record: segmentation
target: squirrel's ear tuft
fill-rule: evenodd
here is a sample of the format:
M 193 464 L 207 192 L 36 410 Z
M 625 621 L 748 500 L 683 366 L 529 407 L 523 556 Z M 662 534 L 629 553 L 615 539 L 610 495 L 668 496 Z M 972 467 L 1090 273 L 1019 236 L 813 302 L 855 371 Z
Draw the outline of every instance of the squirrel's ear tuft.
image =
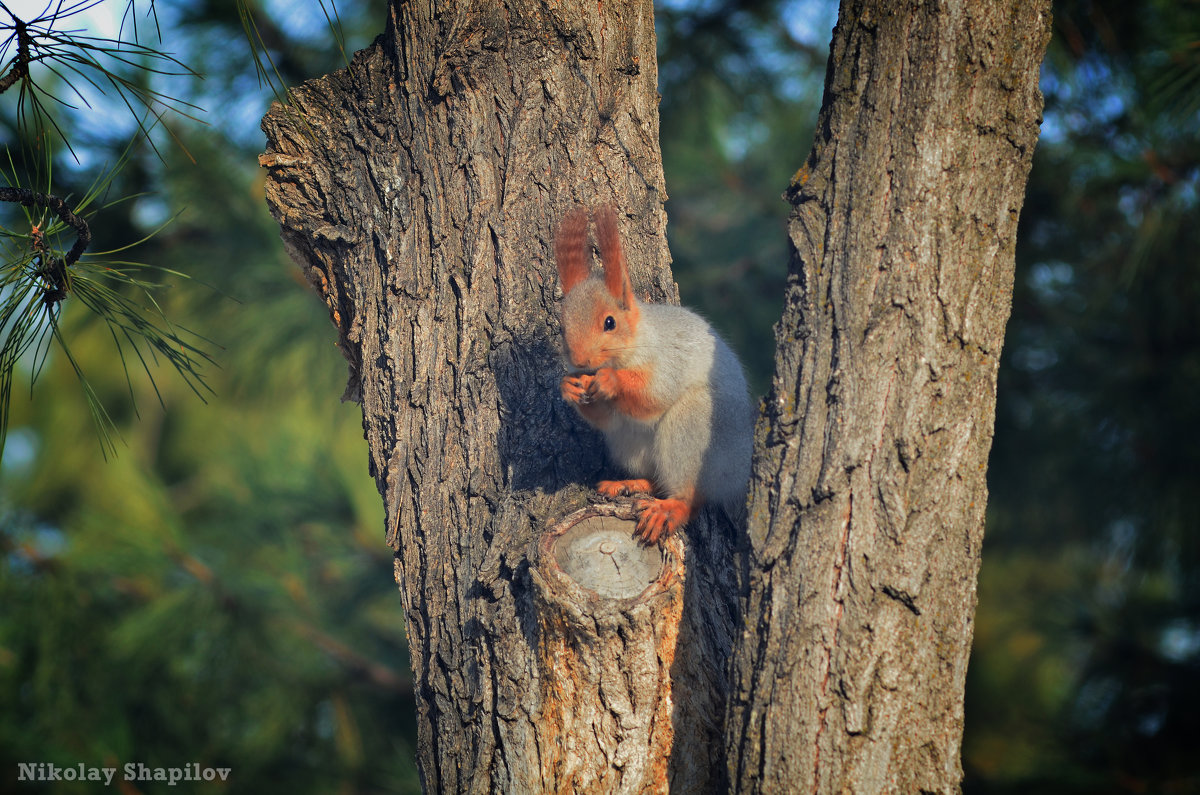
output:
M 616 216 L 611 206 L 605 205 L 597 209 L 595 217 L 597 241 L 604 270 L 606 287 L 609 293 L 621 303 L 622 309 L 634 306 L 634 298 L 631 283 L 623 254 Z
M 588 214 L 584 208 L 575 208 L 561 222 L 556 240 L 555 253 L 560 281 L 564 295 L 590 276 L 590 251 L 588 237 Z

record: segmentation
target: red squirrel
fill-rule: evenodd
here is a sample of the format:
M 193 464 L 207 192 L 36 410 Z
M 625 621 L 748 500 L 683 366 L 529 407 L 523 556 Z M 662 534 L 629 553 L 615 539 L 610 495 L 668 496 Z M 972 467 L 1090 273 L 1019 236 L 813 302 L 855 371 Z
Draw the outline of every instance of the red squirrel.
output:
M 679 306 L 643 303 L 634 296 L 613 210 L 605 206 L 594 213 L 596 239 L 603 267 L 603 280 L 592 275 L 587 212 L 577 208 L 562 221 L 554 250 L 563 293 L 562 322 L 568 373 L 561 382 L 561 394 L 586 421 L 603 432 L 611 457 L 632 479 L 598 482 L 597 491 L 609 497 L 644 493 L 657 496 L 636 500 L 637 534 L 645 543 L 654 544 L 678 530 L 695 516 L 705 501 L 722 504 L 738 515 L 746 498 L 752 447 L 753 419 L 744 372 L 735 354 L 701 317 Z

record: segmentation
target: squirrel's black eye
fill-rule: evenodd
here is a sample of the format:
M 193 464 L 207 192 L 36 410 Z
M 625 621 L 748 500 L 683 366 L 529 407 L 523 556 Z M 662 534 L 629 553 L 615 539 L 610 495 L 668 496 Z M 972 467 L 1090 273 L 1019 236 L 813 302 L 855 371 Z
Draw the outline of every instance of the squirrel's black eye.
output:
M 610 315 L 605 318 L 603 327 L 605 331 L 612 331 L 615 327 L 615 321 L 614 317 Z

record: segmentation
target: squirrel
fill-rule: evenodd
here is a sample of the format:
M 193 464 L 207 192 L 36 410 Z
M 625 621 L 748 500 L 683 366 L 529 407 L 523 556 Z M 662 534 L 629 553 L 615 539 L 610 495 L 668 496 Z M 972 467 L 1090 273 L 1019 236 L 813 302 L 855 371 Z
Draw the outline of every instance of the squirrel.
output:
M 592 251 L 588 237 L 589 213 L 581 207 L 573 210 L 561 223 L 554 250 L 563 294 L 562 325 L 567 375 L 561 380 L 561 395 L 588 423 L 603 432 L 611 458 L 631 476 L 629 480 L 600 481 L 595 488 L 604 496 L 651 494 L 634 502 L 638 515 L 636 534 L 647 544 L 658 543 L 694 518 L 705 501 L 724 505 L 736 517 L 744 507 L 751 465 L 753 418 L 746 381 L 739 359 L 703 318 L 687 309 L 671 305 L 644 303 L 635 298 L 623 253 L 614 210 L 606 205 L 594 213 L 596 240 L 603 267 L 603 280 L 591 274 Z

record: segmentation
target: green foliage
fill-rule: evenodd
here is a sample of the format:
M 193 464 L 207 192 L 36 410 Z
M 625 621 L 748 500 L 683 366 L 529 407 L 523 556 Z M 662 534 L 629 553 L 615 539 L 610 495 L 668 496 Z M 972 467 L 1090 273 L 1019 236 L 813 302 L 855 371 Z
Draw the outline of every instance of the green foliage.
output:
M 112 205 L 98 206 L 109 184 L 125 162 L 126 151 L 115 166 L 102 172 L 72 209 L 54 195 L 21 187 L 20 172 L 14 167 L 7 175 L 0 169 L 9 186 L 0 190 L 0 196 L 9 195 L 22 208 L 20 223 L 0 223 L 3 254 L 0 263 L 0 327 L 5 333 L 0 351 L 0 452 L 4 448 L 14 377 L 24 371 L 34 383 L 55 344 L 79 380 L 105 454 L 114 450 L 114 423 L 84 373 L 61 322 L 62 301 L 69 296 L 104 323 L 126 377 L 127 386 L 133 390 L 129 376 L 131 359 L 154 384 L 152 366 L 162 360 L 171 364 L 199 397 L 208 389 L 201 377 L 200 366 L 213 362 L 197 336 L 172 324 L 154 297 L 156 273 L 183 276 L 177 272 L 115 257 L 134 245 L 78 256 L 92 236 L 88 223 Z M 71 238 L 71 247 L 62 238 Z
M 142 143 L 166 163 L 161 137 L 187 152 L 180 134 L 169 122 L 196 121 L 202 106 L 181 97 L 198 94 L 193 84 L 201 75 L 162 48 L 162 27 L 155 4 L 127 0 L 116 35 L 91 35 L 78 18 L 104 5 L 102 0 L 48 2 L 35 16 L 20 17 L 3 5 L 0 31 L 8 34 L 0 44 L 0 94 L 16 86 L 16 97 L 9 102 L 11 132 L 0 202 L 13 202 L 21 212 L 0 212 L 0 237 L 4 242 L 0 275 L 0 456 L 3 452 L 14 378 L 23 375 L 36 382 L 43 356 L 56 347 L 72 364 L 107 452 L 114 452 L 113 423 L 59 324 L 60 302 L 70 297 L 106 321 L 123 367 L 139 366 L 152 381 L 158 364 L 170 364 L 199 395 L 207 390 L 201 368 L 212 361 L 202 340 L 172 324 L 153 295 L 160 285 L 150 277 L 147 264 L 111 257 L 138 244 L 121 239 L 110 252 L 88 251 L 96 223 L 105 223 L 110 204 L 137 198 L 116 191 L 113 202 L 105 202 L 115 177 L 128 165 L 129 152 Z M 135 137 L 113 166 L 99 171 L 77 200 L 54 175 L 55 148 L 63 144 L 77 164 L 81 161 L 73 140 L 99 115 L 110 115 L 124 107 Z M 281 69 L 298 66 L 281 58 L 288 38 L 249 0 L 235 0 L 236 18 L 245 38 L 238 63 L 252 64 L 260 87 L 267 84 L 282 102 L 289 79 Z M 343 65 L 348 61 L 340 18 L 332 2 L 318 0 L 325 42 L 335 41 Z M 180 23 L 228 24 L 226 8 L 206 19 L 203 7 L 193 7 Z M 187 274 L 157 267 L 160 274 L 183 280 Z
M 92 227 L 110 208 L 106 198 L 114 178 L 126 165 L 131 146 L 121 153 L 112 167 L 99 169 L 78 198 L 61 191 L 54 153 L 61 143 L 78 162 L 67 116 L 104 100 L 124 107 L 137 131 L 135 140 L 156 147 L 152 132 L 167 115 L 187 119 L 196 106 L 155 88 L 151 77 L 198 76 L 168 53 L 139 43 L 134 25 L 132 38 L 126 38 L 124 25 L 115 37 L 92 35 L 74 25 L 77 16 L 99 5 L 95 2 L 63 2 L 59 0 L 31 18 L 21 18 L 4 6 L 0 29 L 9 33 L 0 46 L 0 94 L 17 87 L 16 97 L 7 96 L 11 130 L 5 150 L 7 168 L 0 168 L 0 201 L 6 202 L 0 215 L 0 340 L 0 456 L 4 450 L 14 378 L 24 374 L 34 383 L 50 350 L 57 349 L 72 365 L 106 450 L 112 450 L 115 426 L 86 376 L 60 321 L 62 302 L 70 297 L 105 321 L 126 373 L 132 360 L 153 380 L 152 363 L 167 362 L 199 393 L 205 389 L 200 369 L 209 359 L 198 338 L 173 326 L 152 294 L 156 286 L 145 264 L 114 257 L 134 245 L 126 240 L 106 252 L 87 251 L 94 235 Z M 136 20 L 136 5 L 130 0 L 125 12 Z
M 210 75 L 202 104 L 227 109 L 208 127 L 182 123 L 174 132 L 182 146 L 126 145 L 123 135 L 90 137 L 79 159 L 53 162 L 64 195 L 87 196 L 99 176 L 107 181 L 90 251 L 112 250 L 141 239 L 130 257 L 194 279 L 161 281 L 133 273 L 107 297 L 113 302 L 154 300 L 153 310 L 212 339 L 217 362 L 205 375 L 216 397 L 203 404 L 184 379 L 151 379 L 135 356 L 127 369 L 115 348 L 106 317 L 86 307 L 87 289 L 73 288 L 57 308 L 57 321 L 116 432 L 118 454 L 105 462 L 70 358 L 60 349 L 40 353 L 37 392 L 13 400 L 12 431 L 0 473 L 0 700 L 0 790 L 99 791 L 99 787 L 17 783 L 17 762 L 175 767 L 191 763 L 231 768 L 227 792 L 419 792 L 413 756 L 414 712 L 403 624 L 382 531 L 382 505 L 366 470 L 359 407 L 338 402 L 347 375 L 325 310 L 279 247 L 277 226 L 267 213 L 255 159 L 262 138 L 236 129 L 238 118 L 258 123 L 270 91 L 244 99 L 254 66 L 235 14 L 205 16 L 197 3 L 185 15 L 161 7 L 163 35 L 179 43 L 185 59 Z M 271 44 L 278 64 L 299 64 L 294 50 L 309 51 L 295 17 Z M 384 18 L 378 5 L 372 18 L 345 19 L 348 38 L 361 44 Z M 215 40 L 238 44 L 242 71 L 230 68 L 227 49 L 207 46 Z M 338 68 L 338 57 L 308 61 L 312 75 Z M 71 276 L 87 279 L 86 256 Z M 308 75 L 283 73 L 292 84 Z
M 242 301 L 214 300 L 208 291 L 172 290 L 169 309 L 212 327 L 227 351 L 212 379 L 220 399 L 205 408 L 180 383 L 159 385 L 164 408 L 135 417 L 118 368 L 97 374 L 93 383 L 120 426 L 128 448 L 105 464 L 86 437 L 89 418 L 66 398 L 29 404 L 14 416 L 37 450 L 23 471 L 9 467 L 6 490 L 23 506 L 7 515 L 19 525 L 3 534 L 8 549 L 0 580 L 0 600 L 11 606 L 0 623 L 0 769 L 9 775 L 18 760 L 139 762 L 167 767 L 189 762 L 232 768 L 232 791 L 416 791 L 410 749 L 413 713 L 402 626 L 381 531 L 383 509 L 365 469 L 357 406 L 337 404 L 346 370 L 333 345 L 323 307 L 295 280 L 247 170 L 196 143 L 232 179 L 222 186 L 209 170 L 194 185 L 226 197 L 226 207 L 202 222 L 191 213 L 154 240 L 155 259 L 184 262 L 199 273 L 237 267 L 242 275 L 227 282 Z M 95 316 L 77 313 L 81 356 L 103 358 Z M 44 386 L 54 393 L 73 377 L 64 360 L 48 363 Z M 183 177 L 200 175 L 183 164 L 169 164 Z
M 1055 37 L 1044 74 L 1046 121 L 1022 218 L 1014 310 L 1002 363 L 996 436 L 990 470 L 989 540 L 985 548 L 976 646 L 969 683 L 965 753 L 970 792 L 1195 791 L 1200 788 L 1200 684 L 1200 496 L 1195 488 L 1200 476 L 1200 339 L 1193 310 L 1200 298 L 1200 227 L 1196 226 L 1200 181 L 1200 81 L 1194 79 L 1200 24 L 1196 6 L 1162 1 L 1144 5 L 1066 1 L 1056 7 Z
M 73 137 L 66 132 L 71 125 L 63 120 L 63 112 L 80 107 L 91 108 L 99 97 L 107 97 L 125 107 L 145 138 L 152 141 L 151 130 L 168 115 L 190 116 L 199 107 L 153 87 L 146 78 L 151 75 L 199 77 L 194 71 L 169 53 L 144 43 L 138 38 L 138 10 L 135 0 L 127 0 L 124 23 L 116 37 L 93 35 L 78 25 L 78 17 L 100 5 L 104 0 L 59 0 L 45 3 L 35 17 L 19 16 L 4 6 L 0 29 L 6 35 L 0 45 L 0 93 L 18 85 L 15 120 L 24 140 L 34 143 L 36 149 L 53 136 L 71 149 Z M 147 5 L 158 34 L 153 0 Z
M 192 762 L 232 768 L 232 791 L 415 791 L 418 785 L 411 759 L 412 704 L 402 626 L 382 532 L 382 507 L 365 469 L 358 407 L 337 403 L 346 374 L 324 312 L 279 249 L 276 226 L 263 209 L 257 175 L 199 134 L 188 148 L 204 156 L 205 168 L 168 161 L 171 200 L 193 208 L 147 244 L 147 255 L 224 283 L 235 300 L 181 285 L 169 291 L 166 310 L 208 328 L 226 350 L 211 380 L 219 398 L 205 407 L 179 382 L 159 384 L 163 408 L 133 414 L 145 394 L 130 394 L 119 367 L 99 371 L 92 380 L 127 442 L 120 455 L 103 464 L 96 446 L 87 444 L 89 417 L 64 389 L 73 377 L 67 361 L 51 356 L 42 385 L 58 399 L 20 404 L 13 422 L 34 453 L 26 465 L 7 465 L 4 491 L 22 507 L 8 506 L 0 599 L 11 607 L 0 621 L 0 769 L 9 777 L 18 761 L 133 763 L 167 767 Z M 102 321 L 67 304 L 65 316 L 79 342 L 80 356 L 99 362 L 105 357 Z M 149 379 L 134 377 L 134 390 L 153 392 Z

